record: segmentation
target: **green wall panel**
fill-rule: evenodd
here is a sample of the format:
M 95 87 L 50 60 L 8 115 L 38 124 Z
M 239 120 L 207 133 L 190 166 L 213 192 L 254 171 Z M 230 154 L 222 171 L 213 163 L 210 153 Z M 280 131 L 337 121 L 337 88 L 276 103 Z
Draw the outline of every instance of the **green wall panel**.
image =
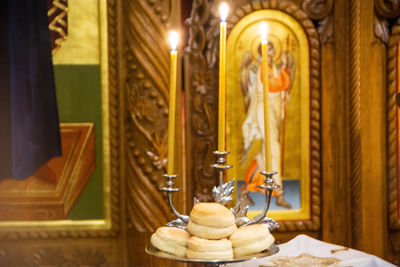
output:
M 81 220 L 90 219 L 103 219 L 103 194 L 102 161 L 102 132 L 101 109 L 101 96 L 100 65 L 54 65 L 58 108 L 60 122 L 93 122 L 95 126 L 95 133 L 96 167 L 94 172 L 69 215 L 69 219 L 77 219 Z

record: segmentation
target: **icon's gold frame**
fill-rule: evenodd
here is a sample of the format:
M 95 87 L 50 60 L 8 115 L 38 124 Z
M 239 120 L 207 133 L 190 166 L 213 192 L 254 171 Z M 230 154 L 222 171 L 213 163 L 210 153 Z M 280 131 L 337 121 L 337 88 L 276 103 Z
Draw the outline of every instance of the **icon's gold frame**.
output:
M 301 25 L 292 17 L 282 11 L 276 10 L 259 10 L 249 14 L 241 19 L 234 27 L 229 36 L 227 44 L 227 104 L 228 108 L 227 115 L 228 134 L 227 135 L 228 149 L 231 153 L 229 157 L 229 162 L 235 167 L 227 173 L 230 178 L 234 177 L 238 180 L 243 180 L 243 173 L 239 172 L 240 159 L 238 157 L 241 143 L 241 129 L 238 125 L 238 119 L 243 117 L 243 98 L 241 90 L 240 73 L 240 62 L 244 51 L 236 48 L 247 45 L 242 43 L 239 45 L 240 40 L 251 40 L 250 36 L 243 37 L 243 35 L 250 35 L 254 36 L 254 26 L 262 21 L 278 23 L 291 30 L 292 34 L 297 39 L 299 52 L 298 64 L 295 65 L 301 69 L 296 71 L 296 79 L 300 79 L 297 86 L 300 90 L 300 96 L 297 103 L 301 108 L 301 127 L 300 131 L 301 139 L 300 149 L 301 149 L 300 205 L 300 209 L 278 210 L 272 210 L 268 212 L 269 216 L 277 220 L 311 220 L 310 195 L 310 118 L 310 49 L 307 36 Z M 261 211 L 249 211 L 248 216 L 253 217 Z

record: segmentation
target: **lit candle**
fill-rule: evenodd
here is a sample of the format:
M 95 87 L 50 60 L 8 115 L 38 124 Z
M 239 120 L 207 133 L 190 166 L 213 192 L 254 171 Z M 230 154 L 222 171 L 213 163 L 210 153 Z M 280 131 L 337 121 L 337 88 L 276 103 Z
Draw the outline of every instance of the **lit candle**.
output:
M 225 151 L 225 124 L 226 92 L 225 73 L 226 51 L 226 22 L 228 10 L 228 7 L 226 3 L 222 3 L 220 7 L 221 22 L 220 23 L 220 50 L 219 73 L 219 106 L 218 129 L 218 151 L 221 152 Z
M 263 83 L 264 117 L 264 124 L 265 138 L 264 142 L 265 148 L 265 167 L 267 172 L 272 172 L 272 160 L 271 147 L 270 126 L 269 119 L 268 96 L 269 89 L 268 82 L 268 42 L 267 38 L 268 32 L 268 27 L 266 23 L 262 21 L 260 29 L 261 38 L 262 56 L 262 67 Z
M 177 54 L 178 34 L 175 32 L 170 32 L 170 41 L 171 49 L 170 58 L 171 62 L 170 69 L 170 75 L 169 108 L 169 115 L 168 136 L 168 140 L 167 173 L 169 175 L 174 175 L 174 158 L 175 124 L 176 102 L 176 87 L 177 65 Z

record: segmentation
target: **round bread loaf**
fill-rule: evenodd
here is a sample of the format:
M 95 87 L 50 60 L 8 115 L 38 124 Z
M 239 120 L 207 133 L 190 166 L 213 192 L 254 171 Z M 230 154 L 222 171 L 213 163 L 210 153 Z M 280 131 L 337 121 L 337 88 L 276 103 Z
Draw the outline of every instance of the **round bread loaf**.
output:
M 275 240 L 273 236 L 271 234 L 270 236 L 264 239 L 243 246 L 235 247 L 233 249 L 233 253 L 236 258 L 242 256 L 249 255 L 260 252 L 267 249 L 273 244 Z
M 173 242 L 181 246 L 187 246 L 187 242 L 190 237 L 190 234 L 185 230 L 175 227 L 167 227 L 163 226 L 165 227 L 159 227 L 156 231 L 157 236 L 166 241 Z
M 190 236 L 188 232 L 182 229 L 174 227 L 160 227 L 151 237 L 151 244 L 158 249 L 178 256 L 183 257 L 186 255 L 187 245 L 187 241 Z
M 198 259 L 210 259 L 214 260 L 225 259 L 231 259 L 233 258 L 233 254 L 232 249 L 223 251 L 196 251 L 189 249 L 188 248 L 186 252 L 186 256 L 187 258 Z
M 193 236 L 187 241 L 188 249 L 195 251 L 221 251 L 232 250 L 232 243 L 229 239 L 211 240 L 202 238 L 195 236 Z
M 237 257 L 253 254 L 264 250 L 269 248 L 275 241 L 274 237 L 270 233 L 267 224 L 256 224 L 242 227 L 233 234 L 228 238 L 232 241 L 234 256 Z
M 190 219 L 194 222 L 201 225 L 211 226 L 221 228 L 227 227 L 232 225 L 235 221 L 234 215 L 232 213 L 229 209 L 218 203 L 213 203 L 202 202 L 195 204 L 190 214 Z
M 237 230 L 236 224 L 232 224 L 229 226 L 222 228 L 215 227 L 204 225 L 199 224 L 195 222 L 190 219 L 188 225 L 188 231 L 189 231 L 191 235 L 196 236 L 203 238 L 210 239 L 220 239 L 225 238 L 229 236 Z
M 232 243 L 233 247 L 236 247 L 245 245 L 265 239 L 269 236 L 271 235 L 269 231 L 268 226 L 265 224 L 252 224 L 254 225 L 250 225 L 242 227 L 237 231 L 231 235 L 229 239 L 233 242 Z
M 186 247 L 177 245 L 176 243 L 169 242 L 162 239 L 154 233 L 151 237 L 151 242 L 153 246 L 162 251 L 167 252 L 171 254 L 176 255 L 180 257 L 185 257 L 187 249 Z

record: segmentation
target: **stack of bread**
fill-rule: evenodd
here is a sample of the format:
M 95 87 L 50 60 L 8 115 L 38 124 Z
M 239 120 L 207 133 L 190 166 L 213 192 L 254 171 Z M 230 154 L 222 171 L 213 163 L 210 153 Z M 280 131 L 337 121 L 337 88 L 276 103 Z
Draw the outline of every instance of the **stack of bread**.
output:
M 193 208 L 190 214 L 190 219 L 188 225 L 188 232 L 184 230 L 174 227 L 161 227 L 151 236 L 151 243 L 158 249 L 181 257 L 185 257 L 195 259 L 214 259 L 212 260 L 237 258 L 259 252 L 269 248 L 274 242 L 274 238 L 270 233 L 266 224 L 259 224 L 246 226 L 242 227 L 238 230 L 235 224 L 235 218 L 231 211 L 219 203 L 197 203 Z
M 233 258 L 232 242 L 227 238 L 237 230 L 234 216 L 231 211 L 222 205 L 217 203 L 197 203 L 193 208 L 190 214 L 190 219 L 188 225 L 188 231 L 192 236 L 188 242 L 187 257 L 201 259 L 228 259 Z

